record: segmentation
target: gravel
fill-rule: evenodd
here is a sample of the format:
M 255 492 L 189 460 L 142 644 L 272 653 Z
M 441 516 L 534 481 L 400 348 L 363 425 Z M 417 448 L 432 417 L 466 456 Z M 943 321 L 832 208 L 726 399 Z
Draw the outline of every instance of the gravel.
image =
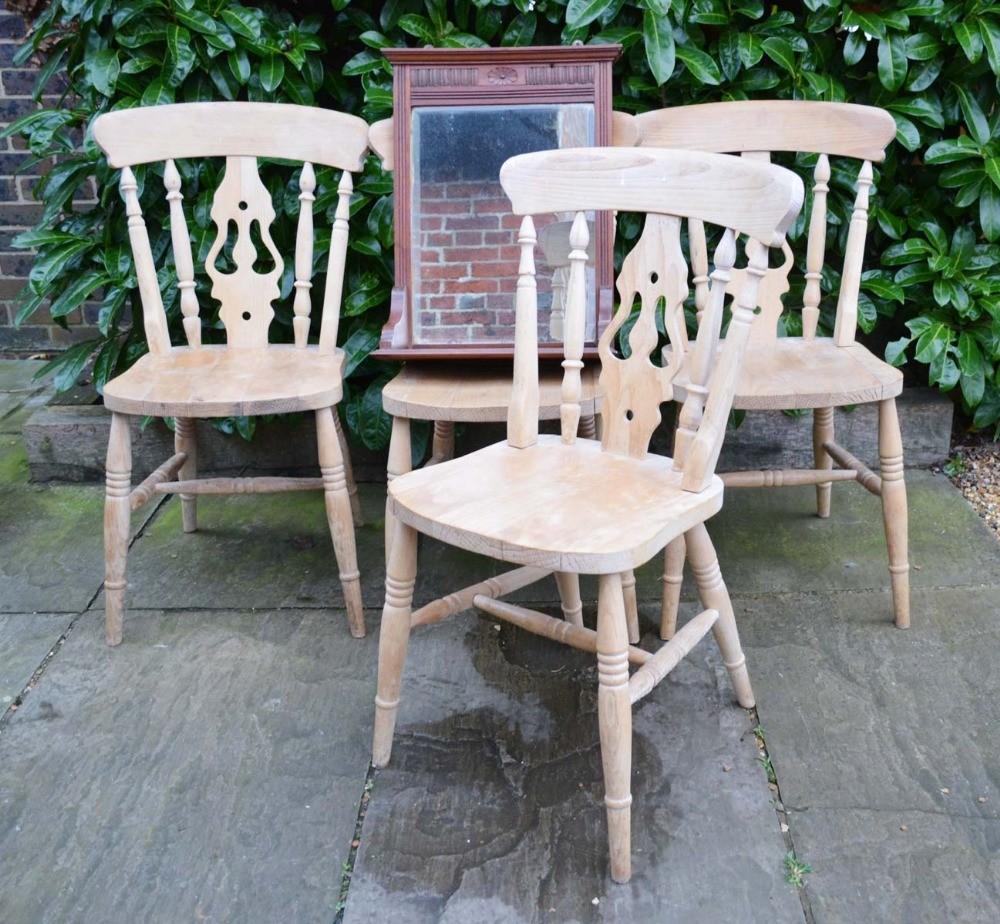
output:
M 967 435 L 964 440 L 953 446 L 952 457 L 941 469 L 959 489 L 1000 540 L 1000 443 L 990 441 Z

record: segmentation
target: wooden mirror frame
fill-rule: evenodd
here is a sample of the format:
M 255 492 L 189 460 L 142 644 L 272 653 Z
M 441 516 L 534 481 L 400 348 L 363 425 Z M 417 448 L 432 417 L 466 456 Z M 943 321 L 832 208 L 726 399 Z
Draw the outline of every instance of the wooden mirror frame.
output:
M 389 315 L 375 356 L 387 359 L 508 358 L 513 356 L 514 332 L 512 324 L 509 343 L 413 343 L 411 267 L 411 130 L 413 110 L 423 107 L 591 103 L 594 108 L 594 143 L 600 147 L 612 143 L 612 64 L 622 51 L 619 45 L 583 45 L 462 49 L 410 48 L 385 49 L 383 53 L 393 65 L 394 117 L 371 126 L 371 145 L 394 175 L 394 246 L 395 276 Z M 595 299 L 597 337 L 611 318 L 613 293 L 613 217 L 607 213 L 599 215 L 596 222 Z M 540 356 L 562 357 L 562 345 L 555 343 L 540 346 Z M 596 339 L 585 344 L 585 355 L 596 356 Z

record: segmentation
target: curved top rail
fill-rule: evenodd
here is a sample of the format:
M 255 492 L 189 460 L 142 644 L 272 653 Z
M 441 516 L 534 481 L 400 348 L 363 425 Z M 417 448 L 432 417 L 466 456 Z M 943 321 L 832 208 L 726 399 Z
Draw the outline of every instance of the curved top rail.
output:
M 565 149 L 525 154 L 509 158 L 501 168 L 500 179 L 517 215 L 586 210 L 616 210 L 658 213 L 698 219 L 735 230 L 770 246 L 780 244 L 802 205 L 804 194 L 802 180 L 791 171 L 766 163 L 722 154 L 688 151 L 608 147 Z
M 641 147 L 697 149 L 725 153 L 752 151 L 784 151 L 819 153 L 881 162 L 885 155 L 885 148 L 895 137 L 896 125 L 892 116 L 883 109 L 855 104 L 814 101 L 784 100 L 756 100 L 713 103 L 664 108 L 640 114 L 635 117 L 639 135 L 637 144 Z
M 116 168 L 169 159 L 236 156 L 277 158 L 324 165 L 354 172 L 361 169 L 368 144 L 368 124 L 356 116 L 336 111 L 298 105 L 248 102 L 198 102 L 117 110 L 101 115 L 93 124 L 94 138 Z

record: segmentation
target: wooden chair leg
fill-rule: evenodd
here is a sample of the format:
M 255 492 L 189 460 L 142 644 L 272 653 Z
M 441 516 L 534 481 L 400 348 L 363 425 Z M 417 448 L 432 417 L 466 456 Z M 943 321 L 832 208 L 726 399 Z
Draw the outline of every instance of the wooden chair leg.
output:
M 712 630 L 727 669 L 739 703 L 743 708 L 753 708 L 755 702 L 746 665 L 746 659 L 741 647 L 732 604 L 728 591 L 722 577 L 714 547 L 704 523 L 688 531 L 686 538 L 687 552 L 703 606 L 717 610 L 720 615 Z
M 904 476 L 903 449 L 895 398 L 879 402 L 879 447 L 881 478 L 881 496 L 889 562 L 894 619 L 897 627 L 907 629 L 910 625 L 909 570 L 908 553 L 908 517 L 907 500 Z
M 106 626 L 107 645 L 116 646 L 121 643 L 125 610 L 126 566 L 130 527 L 131 453 L 131 441 L 128 416 L 114 412 L 112 416 L 106 464 L 106 494 L 104 519 Z
M 336 411 L 333 407 L 316 410 L 317 439 L 319 462 L 322 476 L 327 516 L 344 596 L 349 628 L 352 636 L 359 638 L 365 636 L 365 629 L 353 521 L 343 458 L 334 421 Z
M 621 577 L 629 643 L 637 645 L 640 639 L 639 617 L 635 573 L 631 570 L 621 572 Z
M 412 464 L 410 419 L 401 417 L 393 417 L 388 455 L 387 472 L 387 486 L 398 476 L 412 470 Z M 390 545 L 393 532 L 394 517 L 387 498 L 385 518 L 385 559 L 387 564 L 390 557 Z
M 378 768 L 386 766 L 391 756 L 392 742 L 399 702 L 402 676 L 411 628 L 411 607 L 415 580 L 418 536 L 416 530 L 394 518 L 391 544 L 392 552 L 387 563 L 386 594 L 382 617 L 379 642 L 377 693 L 375 699 L 375 710 L 372 764 Z
M 597 421 L 595 415 L 586 415 L 581 417 L 578 428 L 579 436 L 586 439 L 597 439 Z
M 357 486 L 354 478 L 349 446 L 338 414 L 335 410 L 333 414 L 334 423 L 343 459 L 347 489 L 350 500 L 352 515 L 355 526 L 363 525 L 363 518 Z
M 187 458 L 178 471 L 178 480 L 193 480 L 197 478 L 197 436 L 194 418 L 175 418 L 175 427 L 174 436 L 175 452 L 184 452 Z M 183 532 L 188 533 L 197 531 L 197 496 L 189 494 L 180 494 Z
M 668 543 L 664 553 L 664 565 L 661 610 L 660 637 L 665 641 L 671 639 L 675 633 L 683 578 L 683 572 L 686 555 L 686 544 L 684 534 Z
M 445 420 L 436 420 L 433 425 L 432 448 L 431 458 L 427 464 L 435 464 L 453 459 L 455 450 L 454 422 Z
M 833 460 L 824 449 L 824 443 L 832 441 L 834 437 L 834 408 L 816 408 L 813 412 L 813 432 L 814 468 L 818 470 L 833 469 Z M 817 515 L 822 518 L 829 517 L 831 504 L 832 482 L 825 482 L 816 485 Z
M 630 840 L 631 803 L 630 780 L 631 776 L 632 722 L 628 661 L 628 636 L 620 574 L 600 575 L 597 624 L 598 700 L 599 727 L 605 787 L 605 800 L 608 828 L 611 876 L 615 882 L 626 883 L 631 875 L 631 849 Z
M 565 621 L 577 626 L 583 626 L 582 611 L 582 603 L 579 580 L 579 575 L 575 573 L 563 572 L 556 572 L 555 577 L 561 601 L 561 607 Z

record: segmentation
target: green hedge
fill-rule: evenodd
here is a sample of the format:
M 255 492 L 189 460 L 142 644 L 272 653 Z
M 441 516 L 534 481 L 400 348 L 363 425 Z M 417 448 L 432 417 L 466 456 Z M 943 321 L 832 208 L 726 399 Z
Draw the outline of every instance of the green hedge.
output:
M 84 131 L 95 115 L 111 108 L 203 99 L 264 99 L 338 107 L 374 121 L 391 113 L 391 71 L 379 49 L 407 44 L 457 47 L 615 41 L 626 49 L 616 68 L 616 108 L 632 111 L 724 99 L 797 98 L 860 102 L 886 107 L 897 119 L 897 140 L 877 176 L 859 315 L 863 335 L 892 362 L 952 394 L 976 428 L 1000 423 L 1000 170 L 1000 5 L 985 0 L 855 3 L 827 0 L 765 4 L 759 0 L 501 0 L 293 3 L 279 9 L 205 0 L 57 0 L 42 14 L 22 59 L 40 49 L 47 58 L 37 94 L 62 67 L 69 76 L 65 106 L 31 114 L 12 126 L 40 158 L 58 155 L 58 163 L 35 190 L 45 209 L 37 229 L 22 236 L 18 244 L 39 251 L 18 315 L 24 321 L 50 296 L 52 317 L 63 318 L 89 298 L 103 297 L 99 339 L 70 348 L 53 362 L 61 388 L 73 383 L 92 357 L 98 384 L 125 367 L 145 350 L 141 332 L 122 322 L 125 306 L 136 307 L 135 280 L 115 178 Z M 383 445 L 389 433 L 378 393 L 391 369 L 366 357 L 376 344 L 391 288 L 391 184 L 372 157 L 356 187 L 343 336 L 349 356 L 348 423 L 371 448 Z M 853 191 L 853 175 L 834 168 L 821 326 L 830 330 Z M 290 253 L 297 204 L 291 172 L 269 163 L 262 173 L 277 202 L 280 249 Z M 170 251 L 160 172 L 141 170 L 142 200 L 157 255 Z M 184 165 L 187 203 L 204 226 L 218 165 Z M 73 191 L 90 175 L 97 177 L 99 205 L 87 211 L 72 212 Z M 332 218 L 336 177 L 320 170 L 317 209 Z M 290 267 L 277 314 L 278 330 L 291 340 Z M 180 330 L 177 298 L 166 271 L 161 281 L 172 324 Z M 208 317 L 205 340 L 219 339 L 218 320 Z M 324 263 L 329 231 L 317 244 L 317 266 Z M 210 244 L 210 230 L 196 240 L 201 259 Z M 620 236 L 627 242 L 638 229 L 626 223 Z M 794 160 L 808 174 L 809 157 Z M 250 422 L 233 422 L 247 436 Z M 799 320 L 789 314 L 790 333 Z

